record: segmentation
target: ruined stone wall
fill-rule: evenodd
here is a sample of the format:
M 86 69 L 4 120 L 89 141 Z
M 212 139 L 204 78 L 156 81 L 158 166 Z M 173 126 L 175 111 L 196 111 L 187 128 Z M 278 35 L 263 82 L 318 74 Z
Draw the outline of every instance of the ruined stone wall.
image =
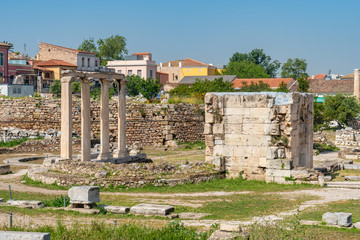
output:
M 139 104 L 127 103 L 127 144 L 131 144 L 136 141 L 140 141 L 143 145 L 161 145 L 165 144 L 170 140 L 191 141 L 204 140 L 203 130 L 204 122 L 204 114 L 203 105 L 179 104 L 172 105 L 168 104 L 155 105 L 151 104 Z M 14 127 L 22 129 L 46 130 L 51 129 L 60 130 L 60 99 L 28 98 L 24 99 L 0 99 L 0 128 L 7 127 Z M 91 101 L 91 122 L 92 138 L 97 139 L 100 135 L 100 102 L 96 101 Z M 110 103 L 110 141 L 116 141 L 117 133 L 117 101 L 113 99 Z M 72 108 L 73 114 L 73 133 L 81 136 L 80 125 L 80 99 L 74 99 Z
M 206 145 L 206 160 L 213 163 L 219 171 L 226 171 L 229 177 L 237 177 L 240 173 L 244 178 L 280 182 L 284 182 L 286 178 L 290 178 L 297 172 L 292 169 L 299 167 L 312 168 L 313 119 L 313 96 L 309 94 L 291 93 L 278 93 L 270 92 L 268 93 L 207 93 L 205 97 L 205 125 L 204 129 Z
M 67 62 L 72 64 L 77 65 L 77 54 L 75 51 L 68 49 L 60 47 L 55 46 L 50 44 L 43 43 L 39 43 L 39 60 L 43 60 L 60 59 Z
M 338 130 L 336 131 L 335 140 L 335 145 L 340 149 L 339 154 L 338 152 L 339 156 L 340 157 L 351 160 L 356 160 L 360 159 L 360 130 L 355 130 L 351 128 L 347 128 L 345 129 Z

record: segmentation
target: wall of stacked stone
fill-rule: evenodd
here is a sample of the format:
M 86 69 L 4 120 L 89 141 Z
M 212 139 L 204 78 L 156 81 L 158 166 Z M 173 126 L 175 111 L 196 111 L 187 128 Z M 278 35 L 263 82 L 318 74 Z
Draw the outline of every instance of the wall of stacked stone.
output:
M 207 93 L 205 97 L 205 125 L 204 129 L 206 145 L 206 161 L 213 163 L 218 170 L 227 172 L 229 177 L 236 177 L 240 174 L 245 178 L 263 180 L 270 182 L 283 182 L 288 178 L 300 175 L 294 169 L 301 167 L 312 168 L 313 120 L 313 98 L 310 94 L 290 93 L 278 93 L 270 92 L 268 93 Z
M 340 149 L 339 153 L 339 157 L 346 158 L 344 159 L 356 160 L 360 159 L 360 130 L 355 130 L 351 128 L 346 128 L 344 129 L 338 130 L 336 131 L 335 140 L 335 145 Z
M 171 140 L 189 141 L 204 140 L 203 130 L 204 122 L 204 114 L 203 105 L 181 104 L 143 104 L 127 103 L 127 144 L 131 144 L 136 141 L 140 141 L 144 145 L 162 145 Z M 30 130 L 47 130 L 51 129 L 60 130 L 60 99 L 29 98 L 21 99 L 3 99 L 0 99 L 0 128 L 9 127 L 13 127 Z M 96 101 L 91 101 L 91 128 L 94 139 L 98 139 L 100 135 L 100 102 Z M 117 99 L 110 101 L 110 141 L 116 141 L 117 135 Z M 80 99 L 73 99 L 73 133 L 81 136 L 80 125 Z

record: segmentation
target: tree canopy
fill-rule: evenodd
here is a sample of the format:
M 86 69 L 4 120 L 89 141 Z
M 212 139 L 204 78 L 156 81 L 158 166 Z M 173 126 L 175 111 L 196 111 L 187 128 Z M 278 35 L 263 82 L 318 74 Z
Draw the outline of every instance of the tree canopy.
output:
M 269 78 L 270 76 L 265 72 L 263 67 L 259 65 L 256 65 L 255 63 L 244 60 L 240 62 L 230 62 L 226 68 L 223 72 L 224 75 L 237 75 L 237 77 L 242 78 Z
M 128 54 L 128 50 L 126 48 L 126 41 L 125 37 L 118 35 L 113 35 L 109 37 L 104 39 L 99 39 L 95 42 L 94 38 L 90 37 L 89 39 L 83 41 L 78 48 L 80 50 L 84 51 L 95 52 L 97 56 L 101 59 L 101 63 L 102 67 L 107 65 L 107 61 L 116 60 L 120 60 L 124 59 L 124 54 Z
M 158 94 L 160 92 L 161 86 L 158 79 L 151 79 L 153 78 L 144 79 L 138 76 L 134 75 L 130 76 L 126 76 L 127 84 L 126 88 L 128 96 L 135 96 L 141 93 L 147 100 L 151 100 L 155 98 Z
M 351 96 L 346 96 L 342 94 L 338 94 L 334 96 L 326 96 L 324 103 L 314 103 L 314 129 L 319 128 L 319 126 L 326 126 L 327 123 L 331 121 L 337 121 L 341 127 L 349 123 L 348 121 L 357 117 L 358 117 L 360 110 L 360 106 L 359 102 L 355 97 Z
M 249 85 L 248 86 L 246 82 L 243 83 L 243 85 L 240 90 L 242 92 L 257 92 L 272 91 L 272 88 L 271 90 L 270 85 L 261 81 L 259 81 L 259 83 L 250 82 L 252 83 Z
M 271 57 L 265 54 L 263 49 L 253 49 L 251 52 L 247 53 L 241 53 L 237 52 L 233 54 L 233 55 L 230 59 L 229 64 L 236 62 L 245 62 L 252 63 L 254 64 L 262 67 L 262 71 L 267 75 L 264 76 L 270 77 L 274 77 L 277 75 L 277 71 L 280 67 L 280 62 L 277 60 L 271 61 Z M 254 77 L 252 76 L 246 76 L 246 74 L 245 73 L 245 78 Z M 258 77 L 262 77 L 265 75 L 259 74 L 262 75 Z M 258 70 L 260 69 L 259 67 Z
M 299 59 L 297 58 L 293 59 L 289 58 L 286 63 L 283 64 L 282 68 L 281 77 L 286 78 L 294 78 L 292 79 L 297 80 L 300 78 L 307 78 L 308 76 L 307 72 L 306 74 L 307 67 L 307 63 L 305 59 Z

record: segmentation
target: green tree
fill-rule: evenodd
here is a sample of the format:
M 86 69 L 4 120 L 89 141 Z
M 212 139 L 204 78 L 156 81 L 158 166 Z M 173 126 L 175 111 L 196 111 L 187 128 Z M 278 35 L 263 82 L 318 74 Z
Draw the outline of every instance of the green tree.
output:
M 74 81 L 76 82 L 72 82 L 71 85 L 72 93 L 80 93 L 81 91 L 81 83 L 78 81 Z
M 207 80 L 208 79 L 202 80 L 196 79 L 195 83 L 191 86 L 187 84 L 180 84 L 169 92 L 171 97 L 176 97 L 174 96 L 183 97 L 188 97 L 192 96 L 194 97 L 203 99 L 205 93 L 210 92 L 232 92 L 234 91 L 232 82 L 224 81 L 222 77 L 219 77 L 213 81 Z
M 286 85 L 284 81 L 282 81 L 279 86 L 276 90 L 278 92 L 283 92 L 288 93 L 289 91 L 288 87 L 287 89 L 287 83 Z
M 135 96 L 139 95 L 140 91 L 139 93 L 141 83 L 143 80 L 142 78 L 136 75 L 131 75 L 133 76 L 127 75 L 129 76 L 126 76 L 127 83 L 126 85 L 126 89 L 127 95 L 131 96 Z
M 122 36 L 118 35 L 113 35 L 109 37 L 104 39 L 98 39 L 95 44 L 95 42 L 94 38 L 90 37 L 89 39 L 83 41 L 78 48 L 80 50 L 92 52 L 95 52 L 97 56 L 101 59 L 101 64 L 102 66 L 106 66 L 108 61 L 115 60 L 121 60 L 124 58 L 124 54 L 128 54 L 128 50 L 126 48 L 126 38 Z
M 298 78 L 297 80 L 298 82 L 298 91 L 301 92 L 308 92 L 308 91 L 310 87 L 310 81 L 306 78 L 308 78 L 307 75 L 306 76 Z
M 263 49 L 253 49 L 251 52 L 247 53 L 240 53 L 238 52 L 234 53 L 230 60 L 229 64 L 233 62 L 241 62 L 245 61 L 253 63 L 262 67 L 263 67 L 265 73 L 270 77 L 275 77 L 277 74 L 277 72 L 280 67 L 280 62 L 277 60 L 271 61 L 271 57 L 265 54 Z
M 120 60 L 124 59 L 124 54 L 128 54 L 128 50 L 126 48 L 126 41 L 125 37 L 119 35 L 115 35 L 105 39 L 100 39 L 97 41 L 98 47 L 99 56 L 102 60 L 101 64 L 106 67 L 107 61 L 116 60 Z
M 95 42 L 94 38 L 90 37 L 90 38 L 83 41 L 78 48 L 78 50 L 86 51 L 89 52 L 93 52 L 98 54 L 97 46 Z
M 308 76 L 306 72 L 307 68 L 307 64 L 305 59 L 299 59 L 297 58 L 293 59 L 289 58 L 286 63 L 284 63 L 281 69 L 282 69 L 281 76 L 283 78 L 294 78 L 292 79 L 297 80 L 300 78 L 307 78 Z
M 240 90 L 242 92 L 257 92 L 272 91 L 272 88 L 271 90 L 270 85 L 261 81 L 259 81 L 259 83 L 250 82 L 252 83 L 249 85 L 247 85 L 247 81 L 246 83 L 244 80 L 243 85 Z
M 265 71 L 263 67 L 252 62 L 251 62 L 244 60 L 240 62 L 230 62 L 226 68 L 223 72 L 223 75 L 237 75 L 237 77 L 242 78 L 268 78 L 270 77 Z
M 61 95 L 61 84 L 60 80 L 54 80 L 52 84 L 50 86 L 50 91 L 54 96 L 55 97 L 60 97 Z
M 348 121 L 354 118 L 358 117 L 360 109 L 360 105 L 358 100 L 355 97 L 351 96 L 347 96 L 342 94 L 338 94 L 334 96 L 329 96 L 325 97 L 325 101 L 323 103 L 323 120 L 326 122 L 332 121 L 336 121 L 340 124 L 339 125 L 343 127 L 344 125 L 348 123 Z
M 158 79 L 149 78 L 145 80 L 143 78 L 139 84 L 139 91 L 147 100 L 151 100 L 155 98 L 158 94 L 160 92 L 161 86 L 159 83 L 159 79 Z

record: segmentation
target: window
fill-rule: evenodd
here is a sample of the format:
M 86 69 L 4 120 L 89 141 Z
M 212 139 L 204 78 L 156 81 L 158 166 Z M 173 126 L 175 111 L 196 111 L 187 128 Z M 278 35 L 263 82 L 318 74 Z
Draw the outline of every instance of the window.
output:
M 0 66 L 3 66 L 4 64 L 4 55 L 1 51 L 0 56 Z
M 45 78 L 50 78 L 50 73 L 45 73 Z
M 150 70 L 150 78 L 153 78 L 153 72 L 154 71 Z
M 86 59 L 88 60 L 88 67 L 90 67 L 90 58 Z
M 99 61 L 95 60 L 95 67 L 98 67 L 98 62 Z
M 82 58 L 82 67 L 85 67 L 85 58 Z
M 128 75 L 131 76 L 133 75 L 132 70 L 128 70 Z
M 178 80 L 178 76 L 176 74 L 175 79 Z
M 16 94 L 17 92 L 15 86 L 13 89 L 13 94 Z
M 137 70 L 137 76 L 141 77 L 142 71 L 141 70 Z
M 21 94 L 21 88 L 18 88 L 18 89 L 17 93 L 20 94 Z
M 121 74 L 122 72 L 122 70 L 118 70 L 117 72 Z

